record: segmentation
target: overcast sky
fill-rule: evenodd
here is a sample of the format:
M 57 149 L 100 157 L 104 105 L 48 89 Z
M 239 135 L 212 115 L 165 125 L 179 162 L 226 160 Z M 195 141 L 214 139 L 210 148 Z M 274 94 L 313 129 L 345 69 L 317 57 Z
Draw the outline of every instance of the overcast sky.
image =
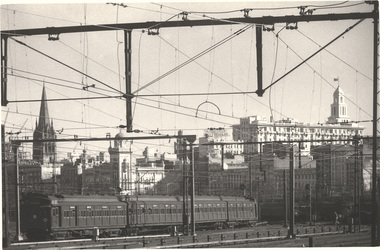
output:
M 372 120 L 373 21 L 368 18 L 320 53 L 276 84 L 261 97 L 254 94 L 224 95 L 213 95 L 213 93 L 255 91 L 257 87 L 256 72 L 256 47 L 255 26 L 251 27 L 196 60 L 140 91 L 135 95 L 152 95 L 133 99 L 133 128 L 145 131 L 141 136 L 158 129 L 158 133 L 173 135 L 181 128 L 186 133 L 201 136 L 206 128 L 224 127 L 228 132 L 232 132 L 231 125 L 239 123 L 239 118 L 258 114 L 268 118 L 273 114 L 275 121 L 289 117 L 305 123 L 324 123 L 330 114 L 333 93 L 339 84 L 334 78 L 339 78 L 339 83 L 345 93 L 348 106 L 348 114 L 353 121 Z M 21 136 L 32 136 L 39 110 L 40 100 L 44 81 L 48 99 L 77 98 L 120 95 L 114 89 L 125 92 L 124 64 L 124 43 L 123 30 L 83 33 L 61 34 L 58 41 L 49 41 L 46 35 L 19 37 L 14 38 L 112 87 L 111 89 L 22 45 L 10 39 L 8 45 L 8 101 L 33 100 L 29 102 L 13 102 L 2 108 L 2 125 L 6 121 L 6 132 L 17 132 L 24 125 Z M 151 21 L 182 20 L 182 12 L 186 11 L 190 20 L 215 18 L 220 19 L 243 16 L 243 9 L 255 9 L 249 12 L 250 17 L 299 15 L 299 5 L 307 6 L 316 14 L 363 12 L 371 12 L 374 6 L 357 1 L 342 2 L 322 1 L 304 2 L 299 1 L 287 2 L 208 2 L 166 2 L 144 3 L 123 2 L 127 7 L 103 3 L 49 4 L 1 4 L 1 31 L 18 29 L 142 22 Z M 158 35 L 148 35 L 147 30 L 132 30 L 132 93 L 138 89 L 239 30 L 245 28 L 248 24 L 228 24 L 220 26 L 161 28 Z M 274 32 L 263 32 L 263 86 L 267 86 L 359 20 L 298 23 L 298 30 L 284 30 L 285 23 L 276 24 Z M 125 100 L 121 99 L 105 99 L 52 101 L 48 103 L 50 116 L 56 130 L 64 130 L 57 138 L 90 137 L 104 137 L 108 131 L 113 136 L 119 132 L 118 125 L 126 123 Z M 163 140 L 149 143 L 135 142 L 133 151 L 139 155 L 146 146 L 159 148 L 161 152 L 172 151 L 172 141 Z M 83 148 L 83 144 L 70 143 L 58 145 L 60 155 Z M 90 152 L 105 151 L 110 144 L 104 142 L 85 144 Z M 153 96 L 169 94 L 186 94 L 190 93 L 206 93 L 198 96 Z M 371 135 L 371 123 L 359 123 L 366 127 L 365 134 Z M 83 90 L 83 86 L 93 85 L 89 91 Z

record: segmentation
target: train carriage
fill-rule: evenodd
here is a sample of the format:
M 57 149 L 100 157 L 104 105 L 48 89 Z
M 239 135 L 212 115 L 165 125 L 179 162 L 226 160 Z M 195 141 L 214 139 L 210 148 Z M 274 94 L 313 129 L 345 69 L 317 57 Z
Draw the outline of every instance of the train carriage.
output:
M 182 221 L 182 204 L 179 200 L 172 196 L 132 196 L 130 197 L 126 197 L 125 201 L 128 205 L 129 210 L 128 211 L 129 222 L 127 228 L 132 232 L 140 231 L 154 228 L 158 229 L 166 227 L 173 225 L 179 225 Z
M 90 196 L 68 195 L 55 195 L 57 196 L 38 194 L 25 195 L 21 203 L 21 228 L 28 236 L 28 238 L 49 238 L 69 238 L 75 235 L 77 236 L 86 233 L 86 230 L 90 231 L 94 227 L 99 227 L 100 230 L 107 229 L 122 229 L 127 223 L 127 218 L 126 214 L 127 208 L 127 204 L 119 201 L 117 197 L 113 196 Z
M 182 226 L 183 220 L 183 204 L 182 197 L 168 196 L 112 196 L 90 195 L 58 195 L 31 194 L 23 196 L 21 203 L 21 231 L 27 235 L 28 239 L 37 240 L 82 237 L 90 236 L 95 227 L 99 229 L 100 235 L 104 237 L 128 235 L 151 232 L 168 232 L 172 226 Z M 206 228 L 212 228 L 233 227 L 241 225 L 252 225 L 257 219 L 257 202 L 240 197 L 202 196 L 195 197 L 194 214 L 197 229 Z M 190 217 L 190 206 L 188 202 L 187 213 Z

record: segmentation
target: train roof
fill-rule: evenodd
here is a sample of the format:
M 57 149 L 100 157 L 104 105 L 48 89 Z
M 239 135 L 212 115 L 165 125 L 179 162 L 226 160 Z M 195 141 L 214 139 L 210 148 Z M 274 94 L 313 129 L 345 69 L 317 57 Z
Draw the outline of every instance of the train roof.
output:
M 30 194 L 24 195 L 23 199 L 26 200 L 49 200 L 51 204 L 66 204 L 64 203 L 73 204 L 79 204 L 83 203 L 88 204 L 101 204 L 105 203 L 110 204 L 114 203 L 115 204 L 120 204 L 120 200 L 118 196 L 102 195 L 63 195 L 61 194 L 53 195 L 38 193 L 34 193 Z
M 41 200 L 50 201 L 49 203 L 54 204 L 63 204 L 67 203 L 74 204 L 78 204 L 85 203 L 90 205 L 93 204 L 100 204 L 109 203 L 120 204 L 120 202 L 131 202 L 135 201 L 146 202 L 151 202 L 172 203 L 181 202 L 184 198 L 181 196 L 172 196 L 150 195 L 142 195 L 138 196 L 130 195 L 121 195 L 117 196 L 109 195 L 71 195 L 61 194 L 51 195 L 39 193 L 33 193 L 24 195 L 23 199 Z M 221 196 L 195 196 L 195 201 L 216 202 L 222 201 L 233 202 L 245 202 L 250 201 L 243 197 Z

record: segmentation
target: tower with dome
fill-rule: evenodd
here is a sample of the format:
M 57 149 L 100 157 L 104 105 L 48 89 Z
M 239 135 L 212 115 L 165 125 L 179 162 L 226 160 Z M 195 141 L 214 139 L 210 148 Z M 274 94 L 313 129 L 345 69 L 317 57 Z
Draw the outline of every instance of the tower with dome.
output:
M 125 138 L 129 136 L 121 131 L 115 135 L 114 145 L 112 147 L 112 140 L 110 144 L 108 151 L 110 155 L 110 164 L 118 166 L 117 180 L 118 178 L 118 188 L 120 188 L 121 192 L 126 193 L 131 193 L 132 190 L 134 190 L 133 184 L 132 169 L 132 160 L 131 141 L 129 142 Z

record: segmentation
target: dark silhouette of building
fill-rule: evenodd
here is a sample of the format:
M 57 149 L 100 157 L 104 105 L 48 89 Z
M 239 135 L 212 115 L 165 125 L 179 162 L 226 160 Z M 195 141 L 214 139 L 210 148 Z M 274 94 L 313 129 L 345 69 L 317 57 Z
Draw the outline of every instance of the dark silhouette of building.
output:
M 41 165 L 46 165 L 50 163 L 54 163 L 56 160 L 56 156 L 57 152 L 56 147 L 56 142 L 42 142 L 39 140 L 46 139 L 56 139 L 56 134 L 53 125 L 53 121 L 50 121 L 49 115 L 46 95 L 45 86 L 43 88 L 41 102 L 38 124 L 36 120 L 36 127 L 33 136 L 33 160 L 41 163 Z

